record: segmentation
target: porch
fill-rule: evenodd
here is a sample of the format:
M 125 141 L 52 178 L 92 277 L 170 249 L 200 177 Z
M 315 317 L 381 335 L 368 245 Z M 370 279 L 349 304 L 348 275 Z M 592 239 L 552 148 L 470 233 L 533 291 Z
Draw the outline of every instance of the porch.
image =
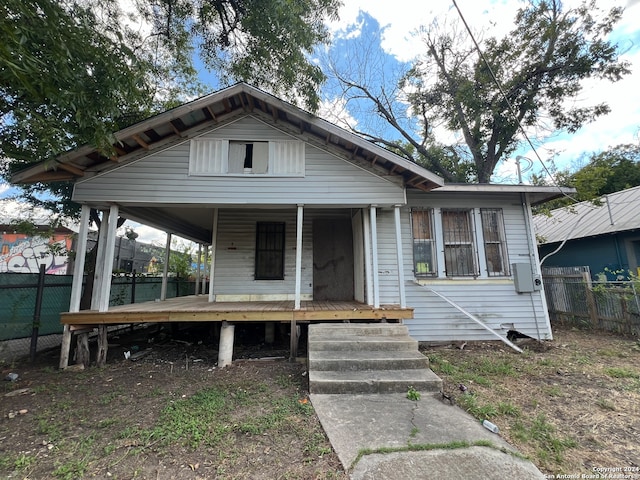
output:
M 209 302 L 207 295 L 193 295 L 158 301 L 110 307 L 107 311 L 89 310 L 61 313 L 61 322 L 66 325 L 70 325 L 72 330 L 77 326 L 83 328 L 100 325 L 158 322 L 252 322 L 257 321 L 280 322 L 298 322 L 362 320 L 399 322 L 405 319 L 413 318 L 413 309 L 392 304 L 376 307 L 355 301 L 302 301 L 300 307 L 296 310 L 294 301 L 255 301 Z
M 61 317 L 69 343 L 71 331 L 79 333 L 78 339 L 77 360 L 87 366 L 89 362 L 88 331 L 98 328 L 98 365 L 104 365 L 108 348 L 107 325 L 142 323 L 185 322 L 220 322 L 219 366 L 224 366 L 232 362 L 234 338 L 234 324 L 240 322 L 265 322 L 265 332 L 272 331 L 275 323 L 290 323 L 290 355 L 293 360 L 297 355 L 299 330 L 297 324 L 318 321 L 382 321 L 398 323 L 405 319 L 413 318 L 413 309 L 396 305 L 371 306 L 357 301 L 301 301 L 299 308 L 294 301 L 254 301 L 210 302 L 207 295 L 193 295 L 157 301 L 110 307 L 107 311 L 90 310 L 62 313 Z M 68 365 L 69 344 L 62 346 L 61 364 Z

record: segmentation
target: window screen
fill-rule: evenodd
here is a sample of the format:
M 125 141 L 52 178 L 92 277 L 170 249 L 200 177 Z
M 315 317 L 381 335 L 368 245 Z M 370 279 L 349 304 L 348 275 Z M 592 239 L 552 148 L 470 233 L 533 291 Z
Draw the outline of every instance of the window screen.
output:
M 442 219 L 445 261 L 446 276 L 475 276 L 479 275 L 474 245 L 472 217 L 470 210 L 442 209 Z
M 280 280 L 284 279 L 285 228 L 285 223 L 275 222 L 257 222 L 255 262 L 255 280 Z
M 481 209 L 481 213 L 483 233 L 488 276 L 504 276 L 509 275 L 509 267 L 504 226 L 503 213 L 502 209 Z
M 412 222 L 413 246 L 414 272 L 416 276 L 434 275 L 436 272 L 435 240 L 434 235 L 432 210 L 428 209 L 426 210 L 414 209 L 411 214 Z

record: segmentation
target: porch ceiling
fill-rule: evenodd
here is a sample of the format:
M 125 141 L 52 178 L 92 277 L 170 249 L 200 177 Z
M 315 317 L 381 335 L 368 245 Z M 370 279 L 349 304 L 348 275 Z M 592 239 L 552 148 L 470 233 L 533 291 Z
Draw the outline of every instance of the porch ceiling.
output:
M 407 186 L 427 191 L 444 184 L 442 178 L 408 160 L 260 90 L 245 84 L 240 83 L 155 116 L 115 133 L 116 140 L 111 153 L 107 155 L 88 145 L 60 156 L 54 162 L 43 162 L 15 174 L 12 178 L 13 183 L 27 183 L 61 181 L 74 181 L 87 178 L 116 167 L 126 162 L 137 159 L 195 136 L 210 128 L 218 127 L 243 115 L 249 114 L 258 115 L 310 143 L 334 152 L 356 163 L 361 162 L 383 174 L 399 175 Z

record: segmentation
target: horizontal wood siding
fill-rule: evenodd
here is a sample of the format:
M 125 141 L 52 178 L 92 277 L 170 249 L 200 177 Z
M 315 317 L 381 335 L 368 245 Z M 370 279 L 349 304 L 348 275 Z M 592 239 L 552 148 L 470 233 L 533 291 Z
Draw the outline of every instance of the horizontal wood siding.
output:
M 262 210 L 258 212 L 251 210 L 227 210 L 221 209 L 219 215 L 216 258 L 215 263 L 214 291 L 216 295 L 293 295 L 295 291 L 296 223 L 296 210 Z M 256 226 L 258 222 L 285 222 L 285 280 L 254 280 L 255 261 Z M 306 212 L 303 220 L 302 295 L 312 295 L 312 238 L 311 234 L 312 216 Z
M 300 203 L 322 205 L 364 205 L 374 202 L 381 204 L 405 203 L 405 194 L 402 186 L 356 166 L 348 161 L 307 144 L 305 150 L 305 176 L 301 177 L 201 176 L 189 176 L 189 157 L 190 141 L 181 144 L 148 156 L 101 175 L 76 183 L 73 199 L 79 202 L 116 202 L 124 204 L 205 204 L 213 205 L 236 204 L 291 205 Z M 288 141 L 294 138 L 248 115 L 240 120 L 204 134 L 202 138 L 263 141 L 273 140 Z
M 292 299 L 295 292 L 296 226 L 297 214 L 296 209 L 261 210 L 257 212 L 253 210 L 221 209 L 219 215 L 216 257 L 215 261 L 214 294 L 219 295 L 248 296 L 246 295 L 261 296 L 269 295 Z M 285 222 L 285 280 L 254 280 L 255 259 L 256 225 L 258 221 L 263 222 Z M 312 228 L 313 220 L 317 218 L 332 218 L 341 217 L 350 218 L 350 209 L 327 210 L 323 209 L 303 209 L 303 238 L 301 294 L 304 298 L 311 299 L 313 292 L 313 257 Z
M 416 284 L 413 272 L 413 259 L 410 214 L 410 207 L 483 208 L 503 208 L 509 258 L 509 263 L 527 262 L 529 257 L 523 211 L 518 196 L 479 196 L 471 201 L 449 196 L 413 193 L 408 196 L 409 206 L 401 209 L 401 216 L 406 298 L 407 306 L 414 308 L 414 319 L 405 320 L 411 335 L 419 341 L 486 340 L 496 340 L 494 336 L 423 286 Z M 434 279 L 424 283 L 430 283 L 429 287 L 453 301 L 489 325 L 499 333 L 505 335 L 511 328 L 535 338 L 551 339 L 548 316 L 543 303 L 541 292 L 516 293 L 512 277 L 497 277 L 483 279 Z M 378 241 L 381 303 L 397 303 L 398 295 L 395 242 L 395 229 L 392 209 L 383 209 L 378 211 Z

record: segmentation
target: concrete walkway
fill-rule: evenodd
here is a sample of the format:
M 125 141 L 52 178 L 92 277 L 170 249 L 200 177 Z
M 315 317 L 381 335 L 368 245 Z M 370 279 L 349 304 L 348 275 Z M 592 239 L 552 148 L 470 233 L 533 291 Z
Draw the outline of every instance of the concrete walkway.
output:
M 401 478 L 420 479 L 424 478 L 501 480 L 508 478 L 523 480 L 544 479 L 544 475 L 530 462 L 521 458 L 512 447 L 499 436 L 487 430 L 475 419 L 458 407 L 443 403 L 439 398 L 440 394 L 423 393 L 419 401 L 412 401 L 406 398 L 406 394 L 312 394 L 310 398 L 321 423 L 345 469 L 350 472 L 352 480 L 395 480 Z M 400 452 L 366 454 L 358 458 L 363 449 L 373 450 L 384 449 L 408 449 Z M 409 451 L 408 445 L 430 446 L 422 451 Z

